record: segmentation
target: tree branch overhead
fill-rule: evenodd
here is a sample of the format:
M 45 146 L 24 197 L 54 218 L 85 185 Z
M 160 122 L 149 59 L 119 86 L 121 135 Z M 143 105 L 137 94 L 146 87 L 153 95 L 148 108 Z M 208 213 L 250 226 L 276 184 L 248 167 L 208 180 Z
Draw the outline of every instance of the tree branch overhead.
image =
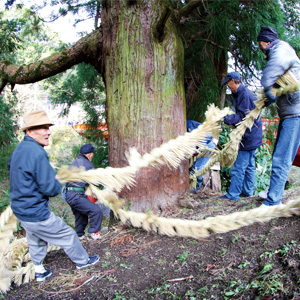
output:
M 69 48 L 63 50 L 59 53 L 57 53 L 35 63 L 26 65 L 19 65 L 8 62 L 0 62 L 0 76 L 1 80 L 0 89 L 0 94 L 8 83 L 13 85 L 18 84 L 24 84 L 33 83 L 50 77 L 65 71 L 71 67 L 80 63 L 84 62 L 92 64 L 95 63 L 95 57 L 97 57 L 97 65 L 93 65 L 97 70 L 99 66 L 99 57 L 101 57 L 102 46 L 101 31 L 99 29 L 82 38 Z

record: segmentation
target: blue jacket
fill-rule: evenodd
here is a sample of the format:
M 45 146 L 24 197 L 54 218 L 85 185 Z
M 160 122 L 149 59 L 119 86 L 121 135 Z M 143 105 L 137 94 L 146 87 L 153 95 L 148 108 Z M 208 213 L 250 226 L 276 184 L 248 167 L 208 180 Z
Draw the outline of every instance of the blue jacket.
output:
M 277 39 L 270 44 L 266 49 L 268 62 L 264 71 L 261 79 L 261 83 L 265 90 L 271 89 L 276 82 L 279 77 L 289 70 L 294 74 L 298 81 L 300 81 L 300 61 L 294 49 L 287 43 L 283 41 Z M 276 103 L 279 117 L 283 119 L 300 116 L 300 91 L 295 91 L 292 93 L 288 93 L 280 96 Z
M 49 197 L 57 196 L 60 192 L 61 188 L 60 182 L 55 179 L 55 172 L 49 162 L 49 158 L 47 153 L 41 145 L 29 136 L 25 136 L 23 141 L 16 147 L 11 156 L 9 164 L 10 172 L 10 189 L 11 207 L 15 215 L 20 221 L 31 222 L 37 222 L 45 220 L 50 216 L 50 211 L 48 205 Z
M 79 168 L 84 168 L 87 172 L 87 170 L 94 169 L 94 165 L 90 162 L 86 156 L 80 153 L 78 156 L 78 157 L 70 166 L 70 168 L 74 167 Z M 67 187 L 81 187 L 85 188 L 88 184 L 85 182 L 71 182 L 66 184 Z
M 236 125 L 243 120 L 248 113 L 255 108 L 254 102 L 257 98 L 256 95 L 242 84 L 241 84 L 237 90 L 237 91 L 232 93 L 233 99 L 234 100 L 235 114 L 227 115 L 224 119 L 224 123 L 228 125 Z M 261 146 L 262 142 L 262 121 L 260 117 L 254 121 L 254 123 L 251 129 L 247 128 L 242 138 L 239 150 L 246 151 L 253 150 Z

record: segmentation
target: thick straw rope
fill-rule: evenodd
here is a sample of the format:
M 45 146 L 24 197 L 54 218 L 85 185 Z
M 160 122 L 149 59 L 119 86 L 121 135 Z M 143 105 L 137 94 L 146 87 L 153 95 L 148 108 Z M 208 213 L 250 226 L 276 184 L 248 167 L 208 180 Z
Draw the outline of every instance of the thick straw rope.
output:
M 99 190 L 96 186 L 91 185 L 90 187 L 93 195 L 97 197 L 100 202 L 111 208 L 116 216 L 120 218 L 121 222 L 124 224 L 132 225 L 133 227 L 142 228 L 147 231 L 152 231 L 169 236 L 177 236 L 193 238 L 197 239 L 209 236 L 210 234 L 217 233 L 223 233 L 256 223 L 257 222 L 265 222 L 278 217 L 287 217 L 300 214 L 300 201 L 289 201 L 285 206 L 279 206 L 269 207 L 265 210 L 258 208 L 242 212 L 236 212 L 230 215 L 211 217 L 201 221 L 191 220 L 184 220 L 173 218 L 165 218 L 156 216 L 151 213 L 141 213 L 123 210 L 118 204 L 119 200 L 116 194 L 108 191 Z
M 5 210 L 0 216 L 0 242 L 4 239 L 9 239 L 13 237 L 13 231 L 14 233 L 17 229 L 18 224 L 17 220 L 12 211 L 10 206 L 8 206 Z
M 205 165 L 203 169 L 197 171 L 192 175 L 190 175 L 191 187 L 193 189 L 196 185 L 197 177 L 202 175 L 209 171 L 209 170 L 215 163 L 219 161 L 222 166 L 229 165 L 229 166 L 233 165 L 234 161 L 235 161 L 241 140 L 247 128 L 251 129 L 255 119 L 259 117 L 263 108 L 265 105 L 265 97 L 255 101 L 255 109 L 250 112 L 246 116 L 242 122 L 238 123 L 235 129 L 229 134 L 230 140 L 224 147 L 221 151 L 215 150 L 217 151 L 210 151 L 210 158 L 209 162 Z
M 196 129 L 167 142 L 159 147 L 155 148 L 150 152 L 141 156 L 135 148 L 131 148 L 126 155 L 129 163 L 129 166 L 122 168 L 116 168 L 114 169 L 110 167 L 104 169 L 100 168 L 87 171 L 82 171 L 82 169 L 74 168 L 70 169 L 66 167 L 61 168 L 57 174 L 61 182 L 71 182 L 84 181 L 94 185 L 102 185 L 111 191 L 115 191 L 119 192 L 125 185 L 129 188 L 135 183 L 134 178 L 135 173 L 140 169 L 151 165 L 156 166 L 166 164 L 171 167 L 176 168 L 180 165 L 181 161 L 185 159 L 193 154 L 196 146 L 201 147 L 205 146 L 205 138 L 212 133 L 216 137 L 221 129 L 220 122 L 227 114 L 232 113 L 229 108 L 221 110 L 213 105 L 210 105 L 206 114 L 210 118 Z
M 35 277 L 34 266 L 31 260 L 30 255 L 28 252 L 28 247 L 26 238 L 18 239 L 14 239 L 13 233 L 17 231 L 18 223 L 17 219 L 14 215 L 12 211 L 10 206 L 8 206 L 5 211 L 1 214 L 0 219 L 0 291 L 4 292 L 4 293 L 8 291 L 11 285 L 11 281 L 18 285 L 29 282 L 31 280 Z M 47 251 L 57 250 L 61 248 L 60 247 L 49 245 L 48 244 Z M 25 262 L 30 262 L 24 267 L 22 266 Z M 10 243 L 11 239 L 13 241 Z
M 249 112 L 246 116 L 243 121 L 239 123 L 235 129 L 229 134 L 230 140 L 219 153 L 217 152 L 211 152 L 211 158 L 207 165 L 202 169 L 198 171 L 194 174 L 190 176 L 190 181 L 195 188 L 197 177 L 202 175 L 209 171 L 210 167 L 214 165 L 215 162 L 220 161 L 221 165 L 227 165 L 232 166 L 235 160 L 243 134 L 244 134 L 247 128 L 251 129 L 255 119 L 261 116 L 261 112 L 265 105 L 266 97 L 262 91 L 258 91 L 258 95 L 259 99 L 255 101 L 255 109 Z M 276 83 L 279 85 L 279 88 L 272 88 L 272 94 L 278 97 L 284 94 L 299 90 L 300 84 L 295 76 L 292 72 L 288 71 L 279 78 Z
M 140 227 L 146 230 L 152 230 L 161 234 L 198 238 L 206 236 L 210 233 L 221 232 L 232 230 L 257 222 L 263 222 L 279 216 L 289 216 L 292 214 L 298 214 L 298 203 L 293 203 L 293 207 L 286 206 L 283 208 L 271 208 L 265 211 L 261 210 L 255 210 L 247 212 L 240 212 L 227 216 L 216 217 L 201 221 L 191 221 L 174 219 L 160 218 L 151 214 L 147 214 L 128 211 L 123 210 L 119 200 L 113 192 L 113 186 L 106 186 L 110 191 L 100 191 L 94 184 L 98 185 L 101 182 L 105 182 L 99 176 L 97 180 L 91 176 L 98 173 L 96 169 L 93 174 L 89 171 L 72 174 L 72 180 L 68 179 L 68 174 L 64 173 L 60 179 L 66 182 L 68 181 L 79 181 L 81 175 L 85 175 L 85 179 L 90 185 L 91 193 L 103 204 L 110 207 L 118 218 L 119 217 L 122 223 L 129 223 L 135 227 Z M 166 162 L 177 167 L 185 154 L 191 155 L 194 151 L 196 145 L 203 146 L 196 142 L 206 136 L 208 131 L 215 134 L 219 127 L 220 113 L 215 107 L 211 107 L 207 112 L 207 121 L 201 126 L 191 132 L 179 137 L 175 141 L 171 141 L 151 151 L 149 155 L 139 156 L 133 151 L 134 155 L 129 155 L 129 166 L 137 171 L 139 167 Z M 251 128 L 256 118 L 260 117 L 261 111 L 265 104 L 265 94 L 261 98 L 255 102 L 256 106 L 237 126 L 230 135 L 231 140 L 220 153 L 215 154 L 212 162 L 219 160 L 226 164 L 232 164 L 240 143 L 241 139 L 247 128 Z M 280 81 L 281 85 L 293 84 L 293 89 L 297 89 L 299 85 L 295 80 L 295 78 L 286 73 Z M 181 148 L 184 143 L 189 146 L 188 150 L 181 150 L 177 148 L 177 141 L 180 141 Z M 284 86 L 280 91 L 284 90 L 292 91 Z M 171 155 L 172 159 L 168 161 L 168 155 Z M 137 156 L 137 159 L 132 159 L 133 156 Z M 226 114 L 231 113 L 227 109 Z M 177 154 L 177 159 L 173 156 Z M 255 218 L 251 217 L 254 213 Z M 170 163 L 171 160 L 176 163 Z M 201 131 L 205 132 L 204 136 Z M 242 216 L 241 220 L 238 216 Z
M 254 209 L 242 212 L 236 212 L 231 215 L 211 217 L 200 221 L 158 217 L 150 213 L 146 214 L 122 210 L 123 200 L 119 199 L 113 191 L 120 191 L 124 186 L 131 187 L 134 183 L 134 175 L 140 168 L 153 165 L 167 164 L 175 168 L 179 166 L 180 162 L 187 157 L 193 154 L 195 146 L 204 147 L 204 139 L 210 132 L 214 137 L 218 135 L 220 128 L 219 120 L 232 111 L 228 109 L 221 111 L 210 105 L 206 115 L 207 121 L 193 131 L 168 142 L 160 147 L 154 149 L 148 154 L 141 156 L 134 148 L 127 154 L 129 166 L 124 168 L 114 169 L 110 168 L 87 171 L 63 168 L 59 171 L 58 176 L 62 182 L 85 181 L 90 184 L 87 193 L 97 197 L 101 203 L 111 208 L 115 215 L 125 224 L 130 224 L 135 227 L 142 228 L 147 231 L 151 231 L 170 236 L 178 236 L 196 238 L 206 237 L 213 233 L 223 233 L 259 222 L 265 222 L 278 217 L 287 217 L 300 214 L 300 200 L 292 200 L 283 206 L 268 207 L 268 209 Z M 0 290 L 4 292 L 8 291 L 13 280 L 18 285 L 34 278 L 34 267 L 30 259 L 26 239 L 16 240 L 7 247 L 9 241 L 6 237 L 3 241 L 4 246 L 0 251 Z M 246 129 L 252 127 L 253 120 L 260 116 L 261 111 L 264 106 L 265 99 L 264 94 L 261 99 L 256 101 L 256 108 L 248 114 L 245 118 L 230 135 L 231 140 L 221 152 L 210 151 L 212 158 L 202 172 L 204 172 L 217 161 L 223 159 L 223 163 L 233 163 L 241 139 Z M 272 92 L 280 97 L 282 93 L 300 89 L 294 76 L 287 73 L 278 81 L 282 88 Z M 0 232 L 7 227 L 8 220 L 13 216 L 10 207 L 0 217 Z M 100 190 L 95 185 L 105 185 L 109 190 Z M 22 263 L 30 261 L 26 266 L 22 268 Z M 56 246 L 47 250 L 49 251 L 58 249 Z
M 18 286 L 23 283 L 27 283 L 35 277 L 34 266 L 32 262 L 28 250 L 27 238 L 22 238 L 20 239 L 15 239 L 11 244 L 7 244 L 6 249 L 0 252 L 0 260 L 1 264 L 0 269 L 0 290 L 5 293 L 9 290 L 12 282 L 13 282 Z M 52 245 L 48 245 L 47 252 L 61 249 L 60 247 Z M 22 266 L 24 263 L 28 263 L 24 267 Z

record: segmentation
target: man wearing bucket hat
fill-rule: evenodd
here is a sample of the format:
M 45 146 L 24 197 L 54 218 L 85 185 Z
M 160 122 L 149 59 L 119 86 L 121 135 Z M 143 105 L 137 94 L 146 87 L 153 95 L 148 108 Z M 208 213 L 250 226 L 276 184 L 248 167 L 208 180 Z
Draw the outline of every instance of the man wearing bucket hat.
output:
M 49 145 L 49 138 L 51 134 L 50 126 L 54 125 L 49 119 L 46 113 L 41 110 L 28 113 L 24 116 L 22 129 L 25 133 L 25 137 L 12 153 L 9 164 L 10 174 L 10 188 L 11 208 L 25 230 L 30 255 L 34 265 L 35 271 L 36 281 L 40 282 L 52 275 L 51 270 L 45 269 L 42 263 L 47 253 L 47 242 L 62 247 L 65 252 L 76 265 L 76 268 L 79 269 L 93 265 L 99 261 L 99 255 L 89 256 L 83 247 L 74 230 L 70 227 L 60 218 L 50 211 L 48 205 L 49 198 L 58 195 L 61 189 L 61 185 L 57 178 L 54 171 L 49 162 L 49 158 L 44 147 Z
M 300 78 L 300 61 L 294 49 L 286 42 L 278 39 L 277 31 L 273 28 L 269 26 L 262 26 L 257 38 L 260 50 L 267 56 L 267 64 L 262 74 L 261 83 L 264 89 L 267 99 L 266 106 L 276 102 L 277 110 L 280 120 L 277 131 L 277 135 L 272 156 L 272 169 L 269 190 L 265 200 L 261 207 L 265 209 L 270 206 L 281 205 L 282 198 L 285 186 L 291 166 L 296 155 L 300 142 L 300 91 L 294 91 L 291 93 L 284 94 L 278 98 L 271 93 L 272 87 L 276 86 L 276 80 L 287 71 L 292 72 L 299 82 Z
M 247 128 L 242 138 L 237 157 L 231 170 L 231 181 L 228 193 L 218 198 L 221 200 L 231 200 L 238 201 L 240 195 L 247 197 L 254 195 L 255 185 L 255 157 L 256 149 L 262 145 L 262 122 L 261 118 L 254 119 L 254 123 L 251 129 Z M 237 72 L 229 72 L 222 84 L 222 85 L 226 84 L 231 90 L 234 102 L 235 114 L 228 115 L 224 119 L 225 124 L 234 126 L 241 122 L 249 112 L 255 108 L 254 102 L 257 98 L 255 94 L 242 84 L 240 74 Z
M 85 234 L 85 230 L 89 221 L 90 223 L 88 231 L 91 235 L 92 239 L 96 240 L 101 238 L 101 234 L 100 232 L 102 223 L 103 215 L 102 209 L 94 203 L 98 200 L 92 197 L 88 198 L 85 194 L 85 191 L 88 185 L 86 182 L 71 182 L 66 184 L 66 200 L 71 207 L 72 210 L 75 217 L 75 226 L 76 232 L 80 240 L 87 238 Z M 81 148 L 78 157 L 70 166 L 70 168 L 74 167 L 79 168 L 83 168 L 86 170 L 90 170 L 95 168 L 92 162 L 91 162 L 96 151 L 91 144 L 84 144 Z

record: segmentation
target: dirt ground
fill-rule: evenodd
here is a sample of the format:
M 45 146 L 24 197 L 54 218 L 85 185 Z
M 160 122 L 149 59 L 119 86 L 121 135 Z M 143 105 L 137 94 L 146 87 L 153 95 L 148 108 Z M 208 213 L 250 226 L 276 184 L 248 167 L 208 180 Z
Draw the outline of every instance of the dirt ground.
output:
M 300 299 L 300 218 L 296 216 L 285 218 L 277 218 L 265 223 L 259 223 L 226 233 L 211 234 L 209 237 L 198 240 L 179 237 L 168 237 L 118 224 L 109 231 L 98 241 L 82 241 L 89 254 L 99 254 L 100 262 L 92 267 L 78 271 L 62 250 L 49 252 L 44 263 L 54 274 L 43 283 L 30 282 L 19 287 L 12 285 L 11 290 L 0 298 L 7 299 L 71 299 L 75 300 L 98 299 L 253 299 L 267 300 L 274 299 Z M 208 190 L 181 200 L 181 206 L 168 213 L 167 217 L 200 220 L 219 215 L 227 215 L 237 211 L 244 211 L 260 206 L 262 202 L 258 196 L 243 198 L 238 202 L 224 202 L 217 199 L 220 194 Z M 283 203 L 300 197 L 300 189 L 297 187 L 285 192 Z

